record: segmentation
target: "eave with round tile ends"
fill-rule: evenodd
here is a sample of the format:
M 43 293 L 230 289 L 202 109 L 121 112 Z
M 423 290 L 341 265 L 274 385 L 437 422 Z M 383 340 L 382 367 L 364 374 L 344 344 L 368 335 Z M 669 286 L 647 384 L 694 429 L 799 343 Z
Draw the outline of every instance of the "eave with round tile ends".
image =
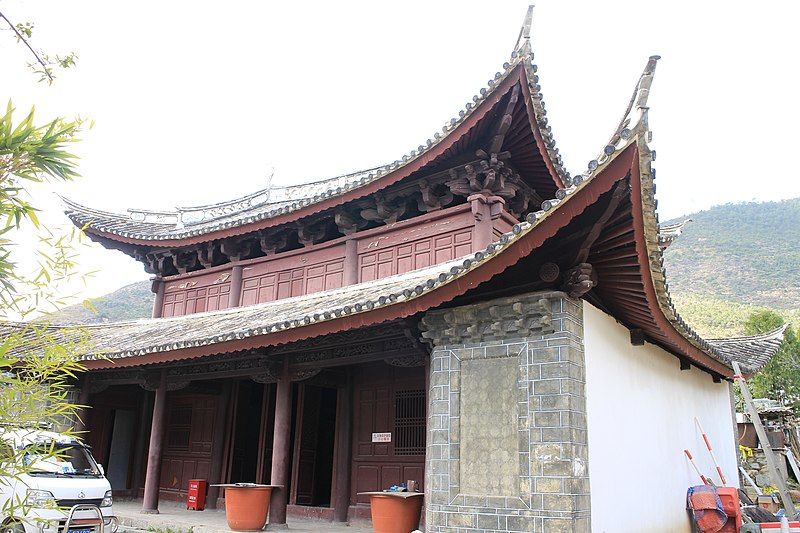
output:
M 569 184 L 572 180 L 565 169 L 547 118 L 538 72 L 529 38 L 523 37 L 510 59 L 462 109 L 424 142 L 391 163 L 333 178 L 286 187 L 269 187 L 241 198 L 204 206 L 177 208 L 172 211 L 132 209 L 126 214 L 108 212 L 88 207 L 64 197 L 65 213 L 76 226 L 84 229 L 90 237 L 104 244 L 113 241 L 129 245 L 164 248 L 186 246 L 287 224 L 348 202 L 367 197 L 441 160 L 465 136 L 493 111 L 496 105 L 518 84 L 522 89 L 523 101 L 536 147 L 546 167 L 553 190 Z

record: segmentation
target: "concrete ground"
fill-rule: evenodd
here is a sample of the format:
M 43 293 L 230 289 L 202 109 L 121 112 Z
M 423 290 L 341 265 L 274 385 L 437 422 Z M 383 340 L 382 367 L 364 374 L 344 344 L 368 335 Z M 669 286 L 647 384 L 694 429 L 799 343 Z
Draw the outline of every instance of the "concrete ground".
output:
M 224 510 L 189 511 L 181 504 L 170 502 L 160 502 L 159 507 L 160 513 L 155 515 L 151 514 L 141 514 L 141 501 L 114 501 L 114 510 L 120 522 L 120 532 L 149 531 L 159 533 L 230 533 L 227 523 Z M 335 525 L 326 521 L 288 518 L 288 531 L 302 533 L 323 532 L 336 533 L 368 533 L 373 531 L 367 522 L 356 523 L 349 525 Z

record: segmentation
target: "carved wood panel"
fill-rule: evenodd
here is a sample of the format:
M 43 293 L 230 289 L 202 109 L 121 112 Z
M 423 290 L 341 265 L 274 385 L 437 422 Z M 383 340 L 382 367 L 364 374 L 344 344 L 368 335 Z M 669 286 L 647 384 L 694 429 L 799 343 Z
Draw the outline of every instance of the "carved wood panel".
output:
M 467 255 L 472 252 L 472 234 L 471 229 L 461 229 L 447 233 L 425 237 L 413 241 L 376 247 L 373 251 L 366 251 L 359 255 L 359 276 L 360 282 L 370 281 L 444 262 Z
M 204 275 L 188 277 L 183 279 L 170 280 L 166 282 L 162 311 L 163 317 L 178 316 L 199 312 L 223 309 L 228 307 L 230 288 L 230 272 L 218 272 Z
M 329 261 L 277 271 L 266 271 L 257 264 L 250 268 L 246 268 L 243 276 L 241 305 L 250 305 L 337 288 L 341 287 L 343 283 L 343 271 L 344 259 L 337 258 Z

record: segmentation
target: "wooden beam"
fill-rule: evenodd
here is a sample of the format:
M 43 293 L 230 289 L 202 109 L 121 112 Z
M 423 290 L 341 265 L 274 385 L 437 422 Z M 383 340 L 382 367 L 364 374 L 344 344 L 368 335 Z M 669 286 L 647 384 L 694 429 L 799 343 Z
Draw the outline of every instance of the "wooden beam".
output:
M 622 180 L 614 186 L 611 198 L 605 210 L 592 227 L 574 259 L 572 263 L 575 264 L 585 263 L 589 255 L 591 247 L 600 235 L 605 225 L 614 213 L 619 205 L 626 192 L 628 186 L 626 180 Z
M 517 84 L 513 87 L 512 92 L 506 107 L 505 112 L 500 119 L 494 136 L 489 147 L 489 154 L 498 153 L 501 151 L 507 133 L 513 121 L 513 113 L 519 98 L 520 86 Z
M 636 346 L 640 346 L 644 345 L 646 339 L 644 330 L 639 329 L 630 329 L 630 340 L 632 345 Z

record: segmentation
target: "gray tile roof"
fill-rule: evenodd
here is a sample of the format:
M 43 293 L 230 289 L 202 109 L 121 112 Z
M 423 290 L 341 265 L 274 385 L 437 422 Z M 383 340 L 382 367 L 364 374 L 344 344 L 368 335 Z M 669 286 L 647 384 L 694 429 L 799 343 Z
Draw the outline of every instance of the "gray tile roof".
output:
M 659 225 L 659 241 L 663 249 L 667 247 L 682 234 L 683 230 L 687 223 L 692 221 L 692 219 L 688 217 L 678 222 L 672 223 L 663 223 Z
M 630 109 L 620 127 L 630 131 L 612 137 L 616 144 L 608 144 L 599 157 L 590 163 L 586 172 L 574 177 L 570 186 L 558 191 L 557 197 L 543 202 L 542 207 L 486 248 L 467 257 L 403 274 L 326 291 L 254 305 L 175 317 L 86 326 L 82 328 L 91 341 L 83 348 L 84 359 L 125 358 L 197 347 L 218 345 L 218 354 L 226 351 L 227 342 L 299 328 L 345 316 L 371 312 L 377 309 L 412 300 L 453 282 L 501 254 L 509 245 L 530 232 L 540 223 L 555 213 L 607 166 L 626 148 L 649 135 L 646 119 L 646 107 L 635 111 Z M 732 358 L 741 362 L 750 369 L 760 368 L 778 349 L 783 329 L 761 336 L 706 341 L 689 328 L 675 312 L 670 319 L 687 338 L 718 360 L 728 364 Z M 25 324 L 6 323 L 0 327 L 0 336 L 24 330 Z M 54 337 L 70 335 L 74 329 L 62 326 L 50 326 L 49 331 Z M 661 296 L 668 297 L 664 284 L 656 287 Z M 659 266 L 660 252 L 650 257 Z
M 241 226 L 282 215 L 362 187 L 419 159 L 445 139 L 487 99 L 518 65 L 522 64 L 527 77 L 535 119 L 540 131 L 549 157 L 563 184 L 570 184 L 570 175 L 565 170 L 548 121 L 530 42 L 527 36 L 503 66 L 503 70 L 496 73 L 462 110 L 429 139 L 394 162 L 370 169 L 315 182 L 285 187 L 270 187 L 241 198 L 205 206 L 177 208 L 173 211 L 153 211 L 132 209 L 126 214 L 113 213 L 90 208 L 64 198 L 65 212 L 76 226 L 90 228 L 108 234 L 157 242 L 192 237 L 224 229 Z
M 485 249 L 465 258 L 396 276 L 299 297 L 250 306 L 183 316 L 85 327 L 91 340 L 84 353 L 87 359 L 132 357 L 195 347 L 219 345 L 218 352 L 224 352 L 226 342 L 298 328 L 344 316 L 364 313 L 412 300 L 453 282 L 501 254 L 510 244 L 534 230 L 537 225 L 555 213 L 604 169 L 626 148 L 636 144 L 643 186 L 643 203 L 647 256 L 659 306 L 670 323 L 685 339 L 710 356 L 729 366 L 733 358 L 751 370 L 760 369 L 777 350 L 783 333 L 783 329 L 761 336 L 706 340 L 699 336 L 677 313 L 669 295 L 659 238 L 658 217 L 655 208 L 652 165 L 653 155 L 647 145 L 652 136 L 647 120 L 647 100 L 658 56 L 652 56 L 649 60 L 623 117 L 610 139 L 597 158 L 589 162 L 585 171 L 573 177 L 560 170 L 566 187 L 557 191 L 556 197 L 542 202 L 540 210 L 529 214 L 526 219 Z M 197 223 L 205 229 L 176 228 L 174 222 L 166 223 L 123 220 L 120 214 L 120 219 L 108 220 L 108 231 L 131 235 L 156 227 L 149 238 L 171 238 L 163 235 L 184 235 L 186 231 L 208 231 L 217 224 L 230 225 L 245 223 L 257 215 Z M 425 151 L 425 145 L 389 166 L 348 180 L 311 198 L 295 200 L 276 209 L 286 212 L 366 183 L 401 166 Z M 516 64 L 522 62 L 528 74 L 535 103 L 541 101 L 529 44 L 527 38 L 511 60 L 474 102 L 480 103 Z M 81 208 L 71 214 L 79 225 L 101 217 L 101 213 Z M 0 336 L 26 329 L 24 324 L 8 323 L 0 326 Z M 445 134 L 459 123 L 475 106 L 468 105 L 464 112 L 443 129 Z M 51 327 L 53 335 L 69 335 L 70 328 Z M 539 126 L 549 135 L 542 104 Z M 438 133 L 433 141 L 428 141 L 428 147 L 444 138 Z M 265 208 L 262 212 L 265 217 L 273 212 Z
M 758 335 L 728 338 L 708 339 L 707 341 L 719 354 L 748 368 L 750 373 L 756 372 L 766 366 L 781 346 L 787 325 L 784 325 L 770 332 Z

